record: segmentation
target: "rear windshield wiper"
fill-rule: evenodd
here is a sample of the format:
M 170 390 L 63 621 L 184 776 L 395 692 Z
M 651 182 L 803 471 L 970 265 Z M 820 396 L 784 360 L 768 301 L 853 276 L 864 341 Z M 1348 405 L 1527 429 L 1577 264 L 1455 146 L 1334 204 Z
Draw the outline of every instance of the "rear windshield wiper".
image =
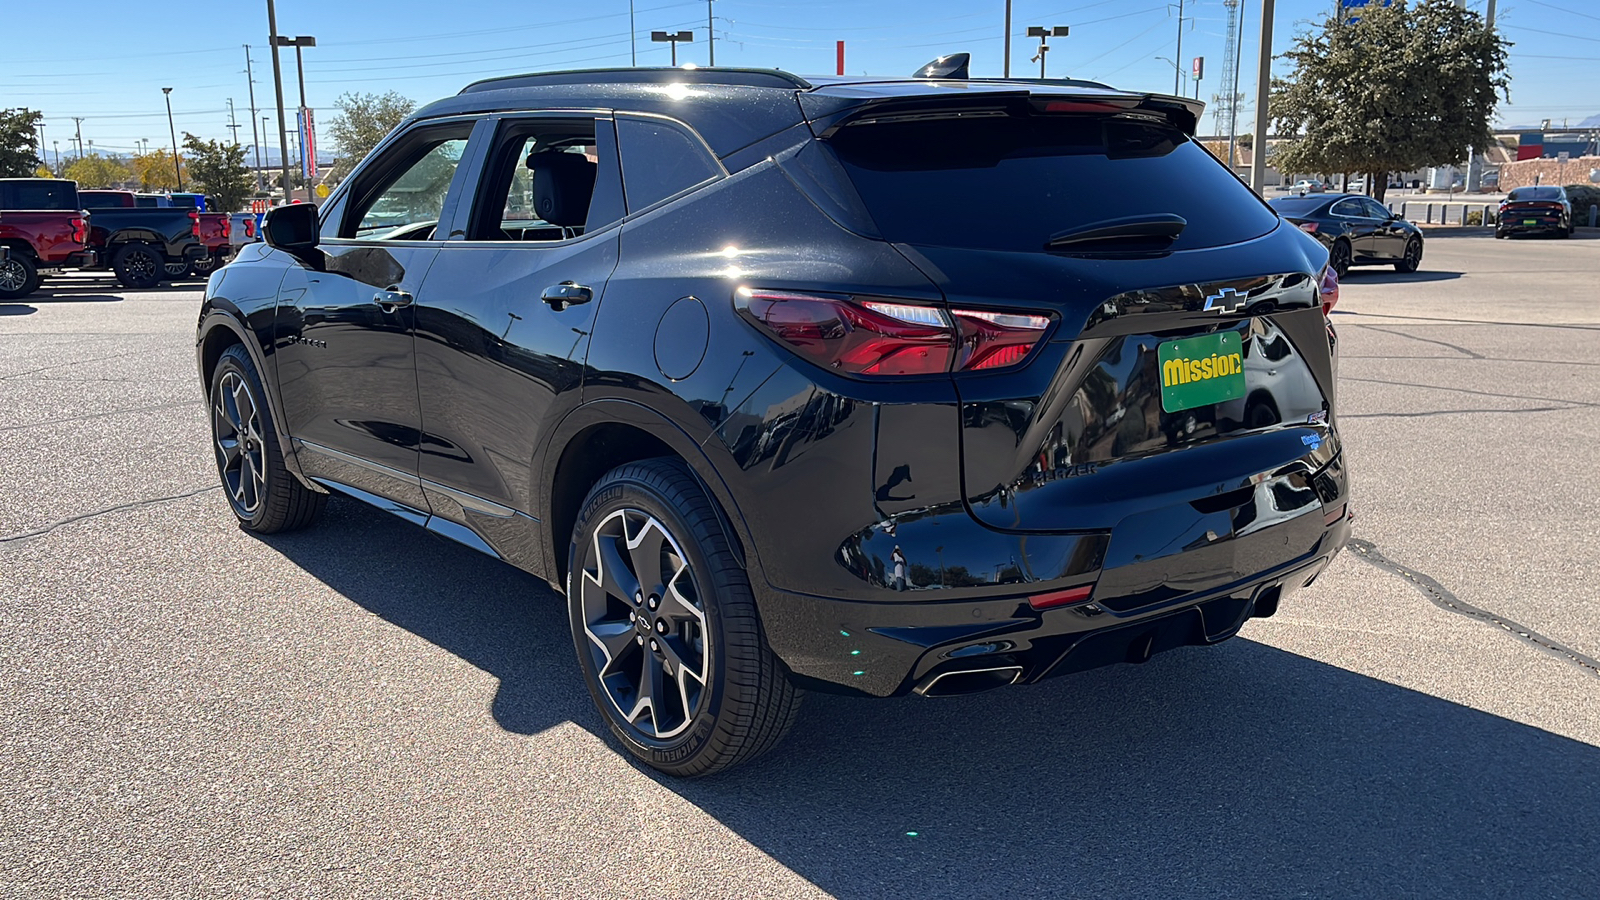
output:
M 1102 220 L 1059 232 L 1051 236 L 1045 245 L 1047 250 L 1071 247 L 1078 249 L 1120 249 L 1124 247 L 1143 249 L 1162 249 L 1178 238 L 1188 222 L 1179 215 L 1159 213 Z

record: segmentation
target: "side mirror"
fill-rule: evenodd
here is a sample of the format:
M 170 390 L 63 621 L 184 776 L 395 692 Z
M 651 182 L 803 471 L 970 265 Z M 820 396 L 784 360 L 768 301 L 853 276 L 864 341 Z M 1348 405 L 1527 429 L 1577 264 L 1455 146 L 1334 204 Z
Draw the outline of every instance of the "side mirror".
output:
M 317 246 L 320 227 L 317 208 L 314 204 L 305 203 L 280 206 L 269 211 L 265 216 L 261 229 L 264 241 L 271 247 L 293 253 L 309 251 Z

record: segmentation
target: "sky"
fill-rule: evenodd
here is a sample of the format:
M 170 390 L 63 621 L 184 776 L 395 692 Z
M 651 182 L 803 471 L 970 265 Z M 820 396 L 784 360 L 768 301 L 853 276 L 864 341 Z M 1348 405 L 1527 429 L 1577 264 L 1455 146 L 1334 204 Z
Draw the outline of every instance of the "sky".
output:
M 650 41 L 651 30 L 693 30 L 694 43 L 680 44 L 678 62 L 707 63 L 707 0 L 635 0 L 630 47 L 630 0 L 419 2 L 415 0 L 278 0 L 276 11 L 281 34 L 315 36 L 318 46 L 304 50 L 306 99 L 323 125 L 337 113 L 336 101 L 344 92 L 398 92 L 421 103 L 456 93 L 474 79 L 523 72 L 631 64 L 668 65 L 669 48 Z M 27 107 L 45 112 L 45 148 L 67 152 L 79 116 L 85 145 L 117 154 L 171 145 L 162 88 L 169 86 L 179 142 L 186 130 L 205 138 L 229 138 L 230 98 L 241 144 L 253 144 L 245 44 L 254 63 L 257 121 L 274 106 L 265 0 L 222 0 L 201 14 L 175 16 L 164 34 L 147 15 L 130 29 L 126 3 L 76 0 L 69 26 L 7 24 L 13 38 L 0 53 L 0 108 Z M 835 73 L 835 40 L 845 40 L 847 73 L 905 75 L 944 52 L 971 52 L 973 75 L 1001 75 L 1005 0 L 713 0 L 717 64 L 780 68 L 803 75 Z M 1195 55 L 1207 60 L 1200 94 L 1207 100 L 1221 87 L 1227 13 L 1222 0 L 1183 0 L 1181 24 L 1175 0 L 1013 0 L 1012 75 L 1036 74 L 1037 40 L 1024 37 L 1027 25 L 1070 26 L 1070 36 L 1052 39 L 1048 75 L 1087 78 L 1134 90 L 1173 91 L 1175 69 L 1164 57 L 1182 60 L 1186 75 Z M 1600 113 L 1600 4 L 1592 0 L 1498 0 L 1496 20 L 1511 48 L 1511 103 L 1502 106 L 1499 125 L 1573 124 Z M 1276 53 L 1287 48 L 1294 34 L 1332 13 L 1333 0 L 1277 0 L 1273 44 Z M 1254 97 L 1260 0 L 1242 0 L 1241 92 Z M 285 105 L 293 109 L 299 96 L 292 48 L 282 52 Z M 1208 113 L 1201 131 L 1221 132 Z M 1480 13 L 1488 0 L 1468 0 Z M 1239 131 L 1250 131 L 1245 108 Z

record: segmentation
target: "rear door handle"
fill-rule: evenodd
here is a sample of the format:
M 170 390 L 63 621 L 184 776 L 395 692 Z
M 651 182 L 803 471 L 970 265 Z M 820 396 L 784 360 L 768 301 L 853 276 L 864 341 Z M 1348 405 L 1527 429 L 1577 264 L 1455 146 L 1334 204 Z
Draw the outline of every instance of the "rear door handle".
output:
M 413 296 L 406 292 L 399 290 L 397 285 L 376 292 L 373 297 L 373 302 L 379 306 L 383 312 L 392 312 L 399 308 L 409 306 L 413 303 Z
M 565 281 L 559 284 L 548 287 L 542 292 L 541 299 L 552 307 L 554 311 L 561 311 L 569 306 L 591 302 L 593 298 L 593 292 L 591 288 L 571 281 Z

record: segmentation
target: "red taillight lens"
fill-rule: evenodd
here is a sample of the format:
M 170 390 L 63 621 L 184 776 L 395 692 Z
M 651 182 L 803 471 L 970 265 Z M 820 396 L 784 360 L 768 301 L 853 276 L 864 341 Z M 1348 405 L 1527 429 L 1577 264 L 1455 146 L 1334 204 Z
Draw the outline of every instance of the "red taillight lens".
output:
M 231 218 L 226 218 L 221 221 L 222 231 L 222 236 L 225 238 L 230 236 L 231 232 Z
M 77 244 L 84 244 L 86 240 L 86 233 L 87 229 L 86 220 L 81 217 L 76 217 L 71 220 L 72 232 L 72 241 Z
M 746 317 L 816 364 L 847 374 L 875 376 L 942 374 L 948 372 L 998 369 L 1022 363 L 1049 327 L 1047 316 L 974 310 L 949 311 L 928 305 L 883 299 L 851 298 L 804 293 L 740 288 L 735 295 L 735 307 Z
M 245 224 L 245 238 L 253 238 L 255 235 L 255 221 L 253 216 L 244 220 Z
M 1093 591 L 1094 585 L 1086 585 L 1065 590 L 1032 596 L 1028 600 L 1030 606 L 1035 610 L 1041 610 L 1069 605 L 1086 601 L 1090 598 Z
M 191 221 L 191 230 L 193 235 L 197 238 L 201 236 L 198 211 L 191 210 L 188 214 Z
M 1318 228 L 1317 224 L 1313 222 L 1306 222 L 1298 225 L 1299 229 L 1307 233 L 1314 234 L 1317 232 Z
M 1325 316 L 1331 313 L 1331 311 L 1338 302 L 1340 289 L 1337 273 L 1330 266 L 1324 268 L 1320 281 L 1320 291 L 1322 306 Z

